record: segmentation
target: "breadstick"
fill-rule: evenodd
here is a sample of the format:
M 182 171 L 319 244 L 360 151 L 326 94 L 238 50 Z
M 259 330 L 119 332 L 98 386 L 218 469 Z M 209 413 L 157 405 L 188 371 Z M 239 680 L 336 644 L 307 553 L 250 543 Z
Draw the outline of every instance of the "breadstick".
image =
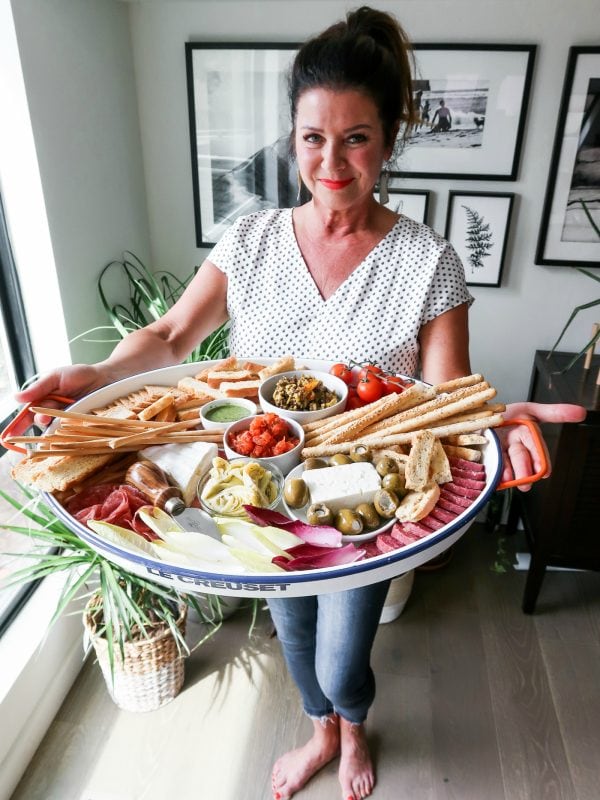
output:
M 437 396 L 430 400 L 396 414 L 386 419 L 376 423 L 363 432 L 366 436 L 383 430 L 387 433 L 402 432 L 408 428 L 401 426 L 405 421 L 429 412 L 443 407 L 476 394 L 480 391 L 490 388 L 488 382 L 482 381 L 472 386 L 466 387 L 450 394 L 444 394 Z
M 371 424 L 378 421 L 395 413 L 402 408 L 406 408 L 409 403 L 414 402 L 414 395 L 406 396 L 407 393 L 386 395 L 382 400 L 381 404 L 376 408 L 369 411 L 360 418 L 349 422 L 347 424 L 337 428 L 335 432 L 326 438 L 325 443 L 331 444 L 351 438 L 356 438 L 357 435 Z
M 448 392 L 452 392 L 458 389 L 478 383 L 482 381 L 484 377 L 480 374 L 474 374 L 462 377 L 435 385 L 434 388 L 437 394 Z
M 342 412 L 333 416 L 305 424 L 303 428 L 306 434 L 314 433 L 316 431 L 321 432 L 334 429 L 340 424 L 345 423 L 351 420 L 360 418 L 366 411 L 381 404 L 383 397 L 378 400 L 364 406 Z
M 428 428 L 432 428 L 436 423 L 445 418 L 452 415 L 458 411 L 465 411 L 471 408 L 478 407 L 485 401 L 495 396 L 496 392 L 495 388 L 489 386 L 489 388 L 479 392 L 469 397 L 454 402 L 450 402 L 440 407 L 422 415 L 414 415 L 412 418 L 393 426 L 393 430 L 386 427 L 384 435 L 399 434 L 407 431 Z M 372 434 L 362 436 L 367 441 L 383 436 L 383 430 Z
M 348 453 L 357 445 L 364 445 L 372 448 L 385 448 L 395 445 L 401 445 L 410 444 L 415 431 L 393 434 L 388 436 L 374 437 L 360 437 L 351 441 L 340 442 L 333 444 L 324 443 L 315 447 L 305 447 L 302 451 L 301 455 L 303 459 L 310 457 L 321 457 L 333 455 L 337 453 Z M 446 436 L 479 430 L 483 427 L 480 420 L 474 420 L 437 427 L 430 427 L 431 432 L 439 438 Z M 493 427 L 501 424 L 503 417 L 498 414 L 485 419 L 485 427 Z
M 445 422 L 446 424 L 479 418 L 483 420 L 487 417 L 490 417 L 498 413 L 503 413 L 506 408 L 504 404 L 500 403 L 487 403 L 482 406 L 480 410 L 476 408 L 470 411 L 450 417 L 446 418 Z

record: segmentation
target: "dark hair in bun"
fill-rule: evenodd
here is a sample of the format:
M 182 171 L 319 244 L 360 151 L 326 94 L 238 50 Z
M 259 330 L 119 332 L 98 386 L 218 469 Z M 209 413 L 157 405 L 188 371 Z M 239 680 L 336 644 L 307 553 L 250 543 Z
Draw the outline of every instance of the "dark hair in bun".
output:
M 412 94 L 411 65 L 412 47 L 404 30 L 392 15 L 364 6 L 347 14 L 346 20 L 338 22 L 304 44 L 297 53 L 289 77 L 289 97 L 292 123 L 295 127 L 298 100 L 307 89 L 326 88 L 336 91 L 359 90 L 371 98 L 378 109 L 387 146 L 393 144 L 398 124 L 404 123 L 407 129 L 414 122 L 415 116 Z

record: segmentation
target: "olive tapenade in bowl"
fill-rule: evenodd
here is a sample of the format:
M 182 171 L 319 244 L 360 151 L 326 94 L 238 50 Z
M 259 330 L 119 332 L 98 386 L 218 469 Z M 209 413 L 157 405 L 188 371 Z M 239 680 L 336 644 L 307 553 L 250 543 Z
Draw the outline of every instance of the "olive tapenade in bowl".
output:
M 348 387 L 341 379 L 327 373 L 311 370 L 296 370 L 275 375 L 264 381 L 259 388 L 259 401 L 263 411 L 275 413 L 304 424 L 341 413 L 345 409 L 348 393 Z

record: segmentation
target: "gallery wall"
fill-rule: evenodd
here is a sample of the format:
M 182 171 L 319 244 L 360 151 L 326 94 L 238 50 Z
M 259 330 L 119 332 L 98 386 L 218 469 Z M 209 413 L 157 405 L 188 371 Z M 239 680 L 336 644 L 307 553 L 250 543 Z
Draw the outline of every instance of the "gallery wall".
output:
M 102 316 L 96 299 L 88 300 L 101 265 L 126 247 L 146 249 L 145 231 L 149 232 L 151 264 L 184 276 L 209 253 L 195 242 L 184 46 L 187 41 L 295 42 L 303 39 L 339 18 L 357 4 L 330 0 L 215 0 L 70 3 L 29 0 L 13 4 L 28 87 L 68 328 L 73 336 L 87 319 Z M 476 299 L 471 316 L 473 368 L 486 374 L 507 401 L 525 396 L 534 351 L 551 345 L 573 307 L 593 298 L 593 282 L 572 269 L 536 266 L 534 257 L 569 46 L 598 43 L 592 37 L 597 25 L 597 0 L 527 0 L 405 0 L 398 2 L 379 1 L 376 6 L 396 13 L 416 42 L 534 44 L 538 46 L 519 173 L 515 182 L 407 179 L 405 187 L 433 192 L 430 225 L 443 234 L 449 191 L 513 191 L 516 195 L 501 288 L 472 288 Z M 588 334 L 595 316 L 593 311 L 582 314 L 565 339 L 565 348 L 578 348 Z M 78 349 L 76 356 L 90 361 L 89 352 Z M 52 36 L 42 37 L 42 29 L 50 27 Z M 98 15 L 111 25 L 98 25 Z
M 450 42 L 536 44 L 538 48 L 519 175 L 516 181 L 470 181 L 406 180 L 406 187 L 430 189 L 434 194 L 431 225 L 443 234 L 449 190 L 514 192 L 516 196 L 501 288 L 472 288 L 476 300 L 471 313 L 472 365 L 497 385 L 506 399 L 522 398 L 526 394 L 534 351 L 552 344 L 573 306 L 590 299 L 594 283 L 574 270 L 537 266 L 534 257 L 569 45 L 594 43 L 590 36 L 598 16 L 595 0 L 575 0 L 567 5 L 557 0 L 486 0 L 405 0 L 401 3 L 379 0 L 376 6 L 396 13 L 416 42 Z M 299 41 L 334 21 L 357 4 L 327 0 L 286 2 L 217 0 L 204 2 L 134 3 L 130 7 L 153 254 L 156 263 L 180 266 L 207 255 L 195 248 L 184 52 L 185 41 Z M 566 347 L 579 348 L 594 320 L 593 310 L 584 314 L 565 341 Z

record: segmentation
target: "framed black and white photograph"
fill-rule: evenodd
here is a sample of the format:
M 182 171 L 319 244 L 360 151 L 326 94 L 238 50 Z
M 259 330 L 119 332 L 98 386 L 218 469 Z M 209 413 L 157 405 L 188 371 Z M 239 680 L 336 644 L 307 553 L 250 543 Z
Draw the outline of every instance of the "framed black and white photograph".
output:
M 288 136 L 291 128 L 287 97 L 287 73 L 298 47 L 291 43 L 278 44 L 200 43 L 186 43 L 186 63 L 194 203 L 197 246 L 213 245 L 238 216 L 262 209 L 297 205 L 298 186 L 296 170 L 288 156 Z
M 514 180 L 517 176 L 536 49 L 535 45 L 447 44 L 417 44 L 415 50 L 414 101 L 420 121 L 412 130 L 394 166 L 404 177 L 418 177 L 489 180 Z
M 389 199 L 385 206 L 396 213 L 404 215 L 418 222 L 427 224 L 431 192 L 428 190 L 415 190 L 399 188 L 394 187 L 393 182 L 390 178 L 388 190 Z M 380 202 L 380 193 L 376 191 L 374 195 L 376 200 Z
M 570 47 L 554 144 L 535 260 L 538 264 L 576 267 L 597 266 L 600 262 L 600 46 L 586 47 Z
M 454 247 L 463 262 L 468 286 L 478 286 L 499 287 L 501 282 L 514 197 L 514 193 L 494 193 L 450 191 L 447 214 L 445 235 Z

